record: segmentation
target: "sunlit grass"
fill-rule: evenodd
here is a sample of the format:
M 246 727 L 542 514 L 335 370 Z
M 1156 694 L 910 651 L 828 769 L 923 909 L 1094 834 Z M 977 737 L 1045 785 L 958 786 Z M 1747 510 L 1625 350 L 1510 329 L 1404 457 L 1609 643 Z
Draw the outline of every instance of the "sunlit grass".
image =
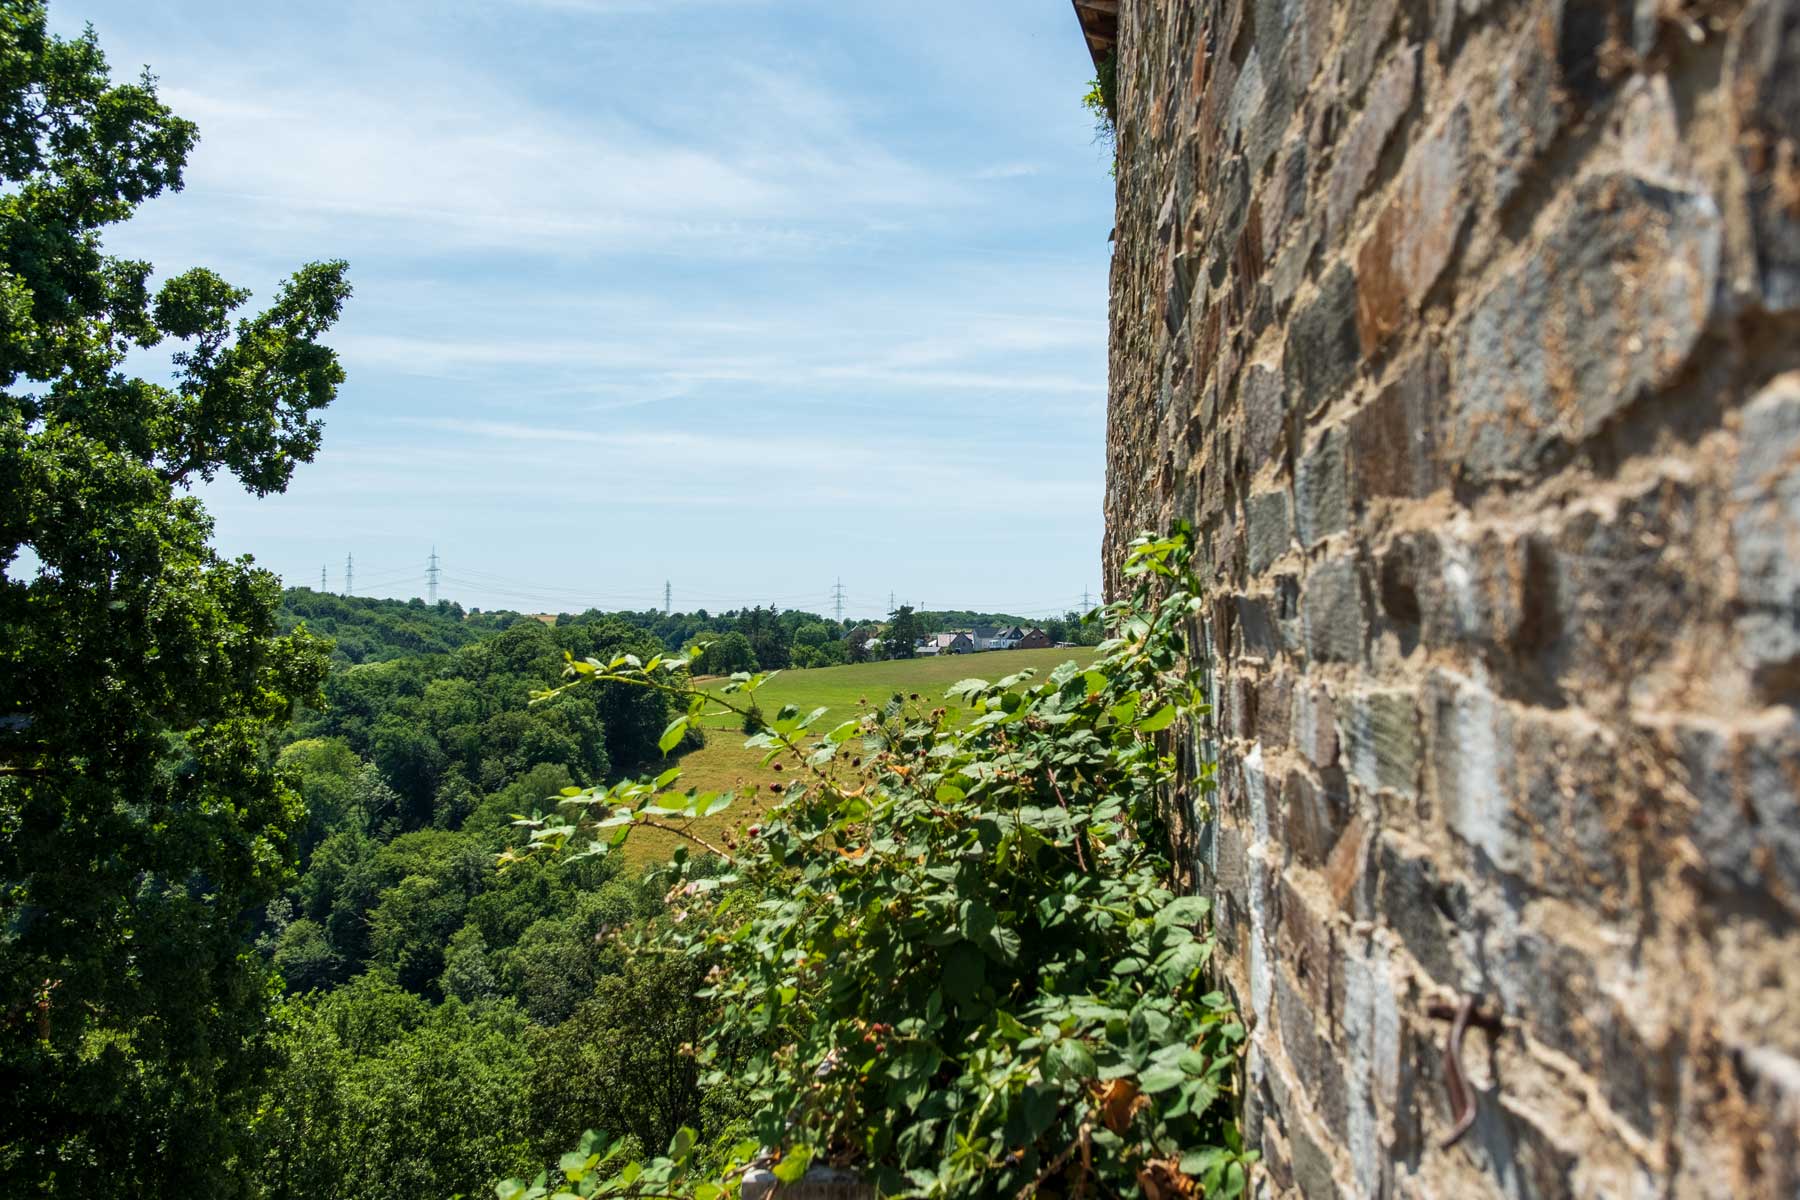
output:
M 863 706 L 878 707 L 895 695 L 937 702 L 956 681 L 972 677 L 996 680 L 1031 668 L 1041 678 L 1066 660 L 1085 663 L 1094 653 L 1088 648 L 1055 648 L 885 661 L 778 673 L 757 691 L 757 705 L 772 719 L 784 704 L 792 704 L 804 714 L 821 705 L 829 710 L 817 727 L 821 732 L 866 710 Z M 692 833 L 715 843 L 728 832 L 743 830 L 775 798 L 765 789 L 781 776 L 760 764 L 764 752 L 744 748 L 745 736 L 737 719 L 723 714 L 705 721 L 706 746 L 683 755 L 675 764 L 683 770 L 679 786 L 704 792 L 738 790 L 757 784 L 759 791 L 714 817 L 693 822 Z M 658 829 L 635 829 L 623 852 L 630 863 L 639 864 L 666 858 L 682 840 Z M 716 690 L 725 680 L 701 680 L 703 686 Z

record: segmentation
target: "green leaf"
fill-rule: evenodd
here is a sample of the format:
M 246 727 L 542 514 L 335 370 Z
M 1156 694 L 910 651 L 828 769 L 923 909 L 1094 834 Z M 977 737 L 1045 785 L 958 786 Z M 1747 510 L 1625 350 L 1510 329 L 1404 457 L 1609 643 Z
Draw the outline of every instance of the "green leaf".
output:
M 790 1149 L 781 1160 L 771 1170 L 781 1183 L 797 1183 L 807 1170 L 813 1153 L 810 1148 L 801 1146 Z
M 1181 896 L 1173 900 L 1158 911 L 1154 919 L 1155 924 L 1158 928 L 1173 925 L 1192 925 L 1204 919 L 1211 910 L 1211 902 L 1207 898 L 1198 896 Z
M 672 720 L 663 732 L 658 741 L 659 748 L 665 755 L 677 745 L 685 735 L 690 720 L 685 714 Z
M 1139 722 L 1137 728 L 1140 732 L 1151 733 L 1160 731 L 1171 725 L 1179 712 L 1173 704 L 1166 704 L 1156 712 Z
M 682 1126 L 674 1136 L 669 1146 L 668 1157 L 678 1164 L 684 1161 L 692 1151 L 697 1140 L 697 1135 L 692 1128 Z
M 1044 1054 L 1044 1071 L 1047 1076 L 1075 1081 L 1085 1081 L 1094 1077 L 1096 1072 L 1095 1061 L 1091 1052 L 1084 1042 L 1077 1038 L 1066 1038 L 1055 1042 Z
M 1155 1095 L 1179 1085 L 1185 1081 L 1187 1076 L 1178 1066 L 1163 1064 L 1149 1066 L 1139 1077 L 1139 1087 L 1147 1094 Z
M 1221 1147 L 1209 1147 L 1202 1149 L 1188 1152 L 1181 1157 L 1179 1165 L 1183 1173 L 1192 1176 L 1199 1176 L 1223 1164 L 1228 1152 Z

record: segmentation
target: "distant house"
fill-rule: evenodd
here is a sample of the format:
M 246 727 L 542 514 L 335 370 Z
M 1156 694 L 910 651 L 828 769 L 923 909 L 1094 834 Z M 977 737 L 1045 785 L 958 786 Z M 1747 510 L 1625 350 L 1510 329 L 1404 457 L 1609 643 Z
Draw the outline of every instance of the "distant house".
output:
M 945 631 L 930 634 L 918 641 L 915 652 L 923 657 L 947 654 L 965 654 L 983 651 L 1050 647 L 1053 643 L 1041 628 L 1028 629 L 1015 625 L 1011 626 L 976 626 L 970 629 Z
M 1026 632 L 1017 625 L 1005 627 L 985 626 L 975 626 L 971 633 L 976 650 L 1008 650 L 1016 648 Z

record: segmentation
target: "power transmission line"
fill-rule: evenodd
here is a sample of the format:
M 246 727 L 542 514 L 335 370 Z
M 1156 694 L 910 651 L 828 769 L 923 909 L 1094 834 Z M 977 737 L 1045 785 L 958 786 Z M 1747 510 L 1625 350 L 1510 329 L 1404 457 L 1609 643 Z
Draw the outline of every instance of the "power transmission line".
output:
M 843 620 L 845 599 L 845 589 L 839 576 L 833 590 L 833 597 L 835 608 L 835 620 L 841 624 Z
M 670 580 L 665 580 L 664 597 L 664 615 L 667 616 L 671 614 L 672 598 L 672 584 Z
M 346 559 L 345 580 L 343 595 L 348 598 L 353 592 L 353 553 L 347 553 Z
M 328 591 L 327 579 L 327 567 L 322 564 L 321 569 L 320 586 L 319 590 L 322 595 Z
M 429 563 L 426 573 L 428 582 L 428 602 L 435 607 L 438 599 L 439 567 L 439 559 L 434 545 L 430 554 Z

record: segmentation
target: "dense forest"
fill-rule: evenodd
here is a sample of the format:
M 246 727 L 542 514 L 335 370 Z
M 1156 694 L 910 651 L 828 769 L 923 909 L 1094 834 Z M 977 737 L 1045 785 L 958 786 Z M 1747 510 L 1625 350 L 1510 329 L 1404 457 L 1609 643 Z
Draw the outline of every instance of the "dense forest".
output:
M 693 1064 L 674 1054 L 703 1015 L 678 967 L 633 967 L 605 934 L 656 920 L 663 908 L 659 887 L 601 858 L 565 865 L 535 860 L 499 872 L 495 857 L 517 838 L 514 816 L 541 811 L 563 788 L 607 781 L 661 757 L 656 741 L 669 720 L 668 703 L 658 693 L 615 686 L 539 708 L 529 698 L 561 677 L 565 653 L 604 658 L 659 649 L 646 631 L 611 618 L 577 619 L 553 627 L 530 617 L 463 617 L 451 606 L 429 609 L 289 592 L 282 612 L 325 624 L 365 660 L 335 666 L 317 707 L 301 711 L 281 736 L 280 762 L 296 781 L 306 806 L 294 883 L 268 905 L 255 942 L 287 993 L 275 1013 L 277 1059 L 253 1125 L 263 1196 L 298 1197 L 479 1193 L 504 1174 L 536 1172 L 597 1123 L 661 1147 L 682 1124 L 719 1126 L 729 1115 L 704 1112 Z M 574 1090 L 561 1064 L 573 1053 L 591 1061 Z

